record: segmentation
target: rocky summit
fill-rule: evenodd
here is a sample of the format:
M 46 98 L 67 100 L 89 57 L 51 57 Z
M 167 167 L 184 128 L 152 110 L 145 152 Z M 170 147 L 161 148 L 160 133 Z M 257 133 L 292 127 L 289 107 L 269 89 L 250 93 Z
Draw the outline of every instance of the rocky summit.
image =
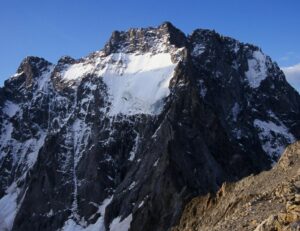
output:
M 21 63 L 16 74 L 9 78 L 0 89 L 0 230 L 27 231 L 83 231 L 166 231 L 179 224 L 182 211 L 191 199 L 198 196 L 216 193 L 224 182 L 238 181 L 242 178 L 271 168 L 280 157 L 286 146 L 300 139 L 300 96 L 287 82 L 283 73 L 278 66 L 256 46 L 243 43 L 210 30 L 198 29 L 188 36 L 167 22 L 159 26 L 125 31 L 115 31 L 103 49 L 77 60 L 67 56 L 62 57 L 55 65 L 39 57 L 27 57 Z

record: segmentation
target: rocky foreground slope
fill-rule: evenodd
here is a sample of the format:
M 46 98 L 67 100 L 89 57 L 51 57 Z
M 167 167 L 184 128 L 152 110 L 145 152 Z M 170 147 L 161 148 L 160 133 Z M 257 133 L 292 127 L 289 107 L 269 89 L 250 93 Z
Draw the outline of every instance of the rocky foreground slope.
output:
M 23 60 L 15 75 L 8 79 L 0 90 L 0 230 L 37 230 L 52 231 L 56 230 L 165 231 L 178 222 L 184 206 L 192 197 L 218 191 L 224 181 L 234 181 L 269 168 L 276 162 L 287 145 L 300 139 L 300 96 L 287 82 L 283 73 L 276 64 L 257 47 L 220 35 L 214 31 L 197 29 L 190 35 L 186 35 L 169 23 L 164 23 L 160 26 L 122 31 L 115 31 L 103 49 L 77 60 L 67 56 L 61 58 L 55 65 L 40 57 L 28 57 Z
M 214 195 L 207 195 L 202 197 L 194 198 L 186 207 L 184 211 L 178 227 L 173 228 L 172 231 L 222 231 L 220 230 L 242 231 L 269 231 L 273 230 L 282 231 L 295 231 L 300 230 L 300 141 L 289 146 L 285 151 L 278 164 L 272 170 L 261 173 L 255 176 L 250 176 L 236 183 L 224 183 L 220 190 Z

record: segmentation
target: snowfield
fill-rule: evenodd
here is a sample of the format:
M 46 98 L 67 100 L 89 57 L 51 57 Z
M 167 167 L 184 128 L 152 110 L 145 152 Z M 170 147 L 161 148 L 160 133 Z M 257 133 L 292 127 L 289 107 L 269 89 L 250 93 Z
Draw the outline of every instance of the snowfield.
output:
M 108 65 L 99 73 L 108 87 L 108 92 L 110 96 L 110 100 L 112 104 L 110 112 L 110 115 L 116 115 L 120 113 L 125 115 L 144 114 L 159 114 L 163 106 L 162 100 L 169 95 L 169 83 L 173 75 L 176 64 L 172 63 L 170 53 L 163 53 L 152 55 L 150 52 L 142 55 L 126 54 L 119 54 L 114 54 L 109 57 L 110 61 Z
M 145 114 L 155 115 L 161 112 L 163 105 L 163 99 L 169 95 L 169 83 L 174 74 L 174 71 L 177 64 L 172 62 L 170 53 L 160 53 L 154 54 L 150 53 L 138 54 L 115 53 L 106 57 L 102 57 L 97 60 L 95 65 L 88 63 L 80 63 L 69 66 L 67 68 L 62 75 L 62 80 L 67 81 L 80 81 L 86 74 L 91 73 L 103 78 L 104 81 L 108 88 L 109 100 L 111 104 L 109 115 L 114 116 L 120 114 L 128 115 Z

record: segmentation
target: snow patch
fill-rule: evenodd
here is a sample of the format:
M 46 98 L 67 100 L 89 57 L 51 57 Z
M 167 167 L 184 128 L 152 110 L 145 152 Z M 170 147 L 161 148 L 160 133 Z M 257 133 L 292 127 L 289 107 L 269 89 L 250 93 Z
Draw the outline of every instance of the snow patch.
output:
M 110 231 L 127 231 L 129 230 L 132 219 L 132 214 L 130 214 L 130 215 L 126 217 L 126 218 L 121 221 L 121 217 L 118 217 L 114 219 L 110 225 Z
M 50 80 L 51 75 L 55 67 L 55 65 L 51 65 L 47 70 L 42 73 L 42 74 L 38 79 L 38 83 L 37 81 L 38 86 L 38 90 L 41 91 L 45 91 L 46 93 L 49 89 L 48 88 L 48 84 Z
M 32 151 L 28 153 L 26 161 L 28 166 L 28 169 L 32 167 L 34 164 L 36 162 L 39 150 L 41 149 L 44 144 L 45 139 L 46 137 L 46 133 L 41 131 L 39 139 L 33 139 L 33 138 L 28 140 L 24 143 L 22 151 L 23 150 L 30 150 Z
M 235 43 L 234 52 L 237 53 L 238 53 L 238 52 L 240 49 L 239 43 L 237 42 Z
M 48 217 L 52 217 L 54 214 L 53 209 L 52 209 L 45 215 Z
M 196 44 L 194 47 L 192 53 L 191 51 L 192 56 L 196 57 L 199 56 L 203 53 L 204 53 L 205 49 L 205 46 L 202 44 Z
M 263 121 L 256 119 L 254 121 L 254 126 L 259 130 L 259 134 L 258 135 L 263 149 L 272 159 L 277 160 L 278 158 L 283 152 L 287 144 L 293 143 L 296 140 L 294 136 L 290 133 L 288 129 L 283 123 L 279 122 L 278 121 L 279 125 L 275 124 L 274 122 L 268 121 Z
M 1 152 L 0 155 L 0 159 L 6 156 L 7 152 L 11 152 L 13 159 L 13 165 L 18 164 L 20 169 L 22 165 L 24 173 L 33 166 L 36 161 L 40 149 L 43 145 L 47 134 L 43 131 L 41 129 L 37 135 L 37 138 L 31 138 L 23 142 L 20 142 L 12 138 L 12 133 L 14 129 L 12 124 L 9 122 L 4 125 L 2 132 L 0 135 L 0 148 Z
M 133 161 L 135 157 L 135 155 L 137 151 L 139 140 L 139 135 L 137 132 L 134 145 L 132 149 L 129 154 L 130 155 L 128 160 L 131 161 Z
M 103 201 L 100 207 L 99 208 L 98 212 L 99 212 L 102 217 L 104 216 L 106 207 L 110 204 L 113 198 L 113 196 L 109 197 L 111 198 L 107 198 L 104 200 Z
M 62 74 L 62 79 L 66 81 L 75 80 L 83 77 L 87 74 L 91 72 L 94 68 L 95 67 L 91 64 L 89 63 L 78 63 L 76 64 L 70 65 Z
M 12 78 L 16 78 L 22 75 L 23 74 L 25 73 L 23 71 L 19 73 L 15 73 L 15 74 L 10 77 Z
M 16 184 L 12 184 L 7 190 L 6 192 L 7 194 L 0 199 L 0 230 L 6 231 L 4 230 L 11 230 L 13 225 L 14 220 L 17 212 L 17 202 L 18 190 L 16 186 Z
M 8 100 L 5 103 L 5 105 L 3 109 L 3 112 L 10 117 L 13 117 L 20 109 L 19 105 L 12 102 Z
M 254 51 L 251 59 L 248 60 L 248 70 L 245 74 L 247 78 L 249 84 L 251 88 L 256 88 L 260 86 L 261 81 L 265 79 L 267 76 L 267 68 L 266 64 L 267 60 L 266 56 L 260 51 Z
M 83 231 L 84 229 L 83 227 L 77 224 L 74 220 L 70 219 L 66 221 L 63 228 L 62 227 L 61 231 Z
M 104 78 L 103 79 L 108 88 L 109 99 L 111 103 L 111 106 L 109 114 L 112 116 L 119 114 L 133 115 L 136 114 L 159 114 L 162 109 L 163 103 L 163 99 L 169 95 L 169 83 L 174 74 L 174 70 L 177 64 L 172 62 L 170 53 L 162 53 L 156 54 L 146 53 L 141 55 L 117 53 L 106 57 L 106 66 L 97 73 Z
M 105 199 L 99 207 L 98 212 L 96 212 L 100 214 L 100 216 L 97 221 L 93 224 L 88 225 L 76 223 L 73 219 L 68 219 L 65 223 L 61 230 L 62 231 L 105 231 L 104 220 L 105 210 L 112 200 L 113 196 L 109 198 Z M 86 222 L 81 222 L 84 223 Z

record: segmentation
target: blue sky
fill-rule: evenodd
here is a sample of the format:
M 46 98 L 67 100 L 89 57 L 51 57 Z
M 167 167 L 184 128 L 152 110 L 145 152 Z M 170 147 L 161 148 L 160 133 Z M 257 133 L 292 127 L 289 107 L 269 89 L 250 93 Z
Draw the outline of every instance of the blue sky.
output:
M 0 0 L 0 86 L 10 75 L 14 74 L 19 64 L 24 57 L 29 55 L 40 56 L 52 62 L 56 62 L 60 56 L 67 55 L 77 58 L 84 56 L 91 52 L 102 48 L 113 30 L 125 30 L 131 27 L 157 26 L 164 21 L 169 21 L 186 33 L 190 33 L 197 28 L 203 28 L 214 29 L 222 34 L 236 38 L 243 42 L 253 43 L 261 47 L 265 53 L 271 56 L 274 61 L 278 62 L 280 66 L 291 66 L 300 63 L 300 0 L 294 0 L 253 0 L 249 1 L 243 0 L 212 0 L 208 1 L 194 0 L 179 1 L 175 0 L 154 0 L 150 1 L 124 0 L 105 1 L 97 0 L 54 0 L 50 1 L 32 0 Z

